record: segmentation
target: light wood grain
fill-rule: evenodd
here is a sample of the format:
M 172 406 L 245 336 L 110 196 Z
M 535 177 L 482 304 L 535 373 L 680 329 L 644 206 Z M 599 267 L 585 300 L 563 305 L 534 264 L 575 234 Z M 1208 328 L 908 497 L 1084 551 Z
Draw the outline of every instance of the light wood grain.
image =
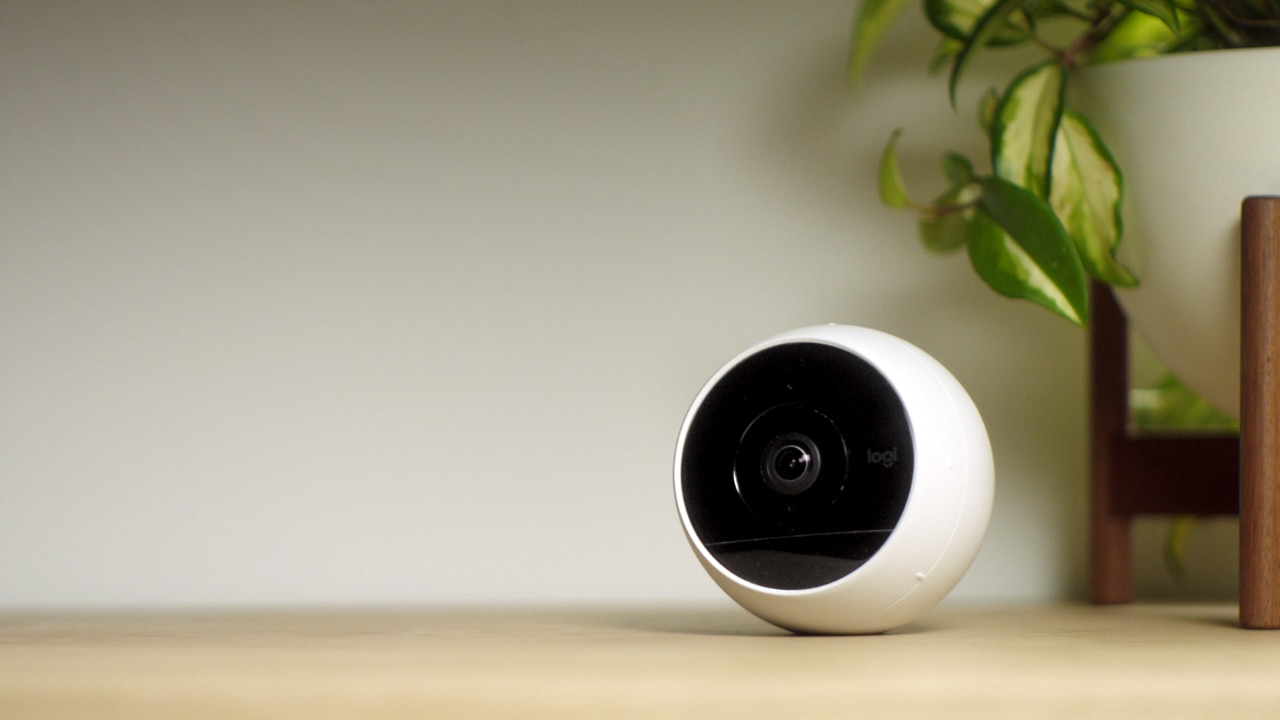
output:
M 900 631 L 871 637 L 802 637 L 785 634 L 733 608 L 698 610 L 527 611 L 286 613 L 203 615 L 29 616 L 0 618 L 0 718 L 462 718 L 801 717 L 1058 718 L 1235 718 L 1280 716 L 1280 634 L 1239 630 L 1234 606 L 1138 606 L 986 609 L 943 607 Z

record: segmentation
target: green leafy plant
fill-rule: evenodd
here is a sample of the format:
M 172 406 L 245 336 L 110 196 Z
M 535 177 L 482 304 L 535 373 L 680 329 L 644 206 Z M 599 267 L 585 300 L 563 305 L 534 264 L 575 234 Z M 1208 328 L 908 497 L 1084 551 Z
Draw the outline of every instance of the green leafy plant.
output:
M 990 89 L 979 104 L 979 123 L 989 143 L 988 170 L 980 173 L 970 159 L 953 152 L 941 158 L 946 190 L 929 202 L 914 200 L 907 191 L 898 162 L 899 130 L 889 139 L 879 166 L 879 194 L 885 205 L 917 211 L 922 243 L 935 253 L 965 249 L 978 276 L 999 294 L 1033 301 L 1079 325 L 1087 323 L 1089 277 L 1114 286 L 1135 286 L 1139 280 L 1115 257 L 1123 232 L 1121 209 L 1125 191 L 1122 172 L 1090 120 L 1067 104 L 1068 87 L 1080 68 L 1090 64 L 1184 51 L 1280 44 L 1280 0 L 920 0 L 926 17 L 940 37 L 933 67 L 949 67 L 948 92 L 953 108 L 961 81 L 975 56 L 987 50 L 1030 45 L 1042 51 L 1027 66 L 1019 67 L 1003 90 Z M 864 0 L 855 21 L 849 63 L 850 82 L 856 87 L 884 33 L 909 4 L 908 0 Z

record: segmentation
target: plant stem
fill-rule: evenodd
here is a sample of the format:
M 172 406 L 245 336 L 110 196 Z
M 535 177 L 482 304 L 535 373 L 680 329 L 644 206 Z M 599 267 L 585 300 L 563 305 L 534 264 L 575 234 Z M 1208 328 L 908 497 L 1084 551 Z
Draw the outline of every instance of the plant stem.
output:
M 1070 71 L 1082 64 L 1090 51 L 1104 39 L 1118 20 L 1128 11 L 1113 12 L 1114 3 L 1109 1 L 1098 3 L 1094 8 L 1094 14 L 1089 21 L 1089 25 L 1058 57 L 1058 61 L 1066 70 Z

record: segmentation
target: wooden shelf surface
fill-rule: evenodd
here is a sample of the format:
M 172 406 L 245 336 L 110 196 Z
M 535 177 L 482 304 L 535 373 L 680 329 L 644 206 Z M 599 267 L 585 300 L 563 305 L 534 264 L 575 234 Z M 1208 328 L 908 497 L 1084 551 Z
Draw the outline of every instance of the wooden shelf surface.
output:
M 1103 718 L 1280 718 L 1280 633 L 1238 629 L 1235 605 L 980 607 L 945 605 L 898 632 L 868 637 L 800 637 L 781 632 L 733 607 L 706 609 L 278 612 L 212 614 L 0 615 L 0 718 L 131 718 L 507 718 L 754 717 Z

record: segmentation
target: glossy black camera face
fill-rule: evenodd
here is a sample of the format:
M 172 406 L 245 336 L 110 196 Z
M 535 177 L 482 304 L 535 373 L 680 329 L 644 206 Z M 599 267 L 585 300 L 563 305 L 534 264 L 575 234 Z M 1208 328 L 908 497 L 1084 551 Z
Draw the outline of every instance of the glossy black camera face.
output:
M 714 558 L 736 576 L 759 585 L 781 589 L 803 589 L 827 584 L 857 569 L 881 547 L 900 519 L 912 483 L 914 448 L 904 407 L 892 385 L 870 364 L 846 350 L 819 342 L 794 342 L 772 346 L 746 357 L 718 379 L 689 421 L 679 462 L 684 505 L 695 533 Z

